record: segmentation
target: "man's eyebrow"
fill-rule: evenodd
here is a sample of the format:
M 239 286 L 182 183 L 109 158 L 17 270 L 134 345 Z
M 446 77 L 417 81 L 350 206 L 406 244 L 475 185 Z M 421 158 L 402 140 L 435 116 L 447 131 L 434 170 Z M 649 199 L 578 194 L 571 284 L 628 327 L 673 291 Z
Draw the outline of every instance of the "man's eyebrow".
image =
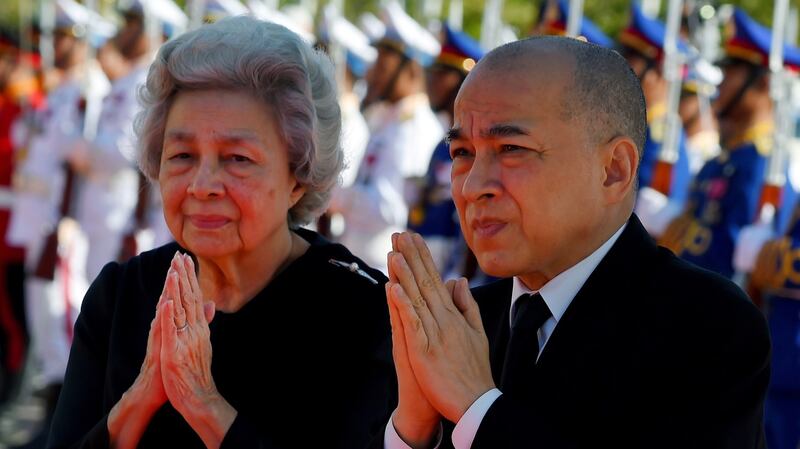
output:
M 452 140 L 460 139 L 461 135 L 461 128 L 456 127 L 452 127 L 447 133 L 445 137 L 445 143 L 450 144 Z
M 481 132 L 481 136 L 485 138 L 511 137 L 518 136 L 526 136 L 530 135 L 529 131 L 519 126 L 510 124 L 499 124 L 491 126 L 488 130 Z M 447 132 L 445 139 L 448 144 L 453 140 L 462 138 L 462 128 L 454 127 Z
M 492 126 L 486 131 L 482 131 L 481 135 L 486 138 L 511 137 L 524 135 L 526 136 L 531 134 L 527 130 L 521 127 L 516 125 L 506 124 L 498 124 Z

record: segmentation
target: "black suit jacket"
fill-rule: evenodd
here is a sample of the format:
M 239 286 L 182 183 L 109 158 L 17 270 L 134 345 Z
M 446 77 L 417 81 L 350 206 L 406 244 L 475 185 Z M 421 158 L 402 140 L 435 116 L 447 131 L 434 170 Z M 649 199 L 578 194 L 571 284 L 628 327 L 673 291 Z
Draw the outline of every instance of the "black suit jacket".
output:
M 530 448 L 554 449 L 569 448 L 749 448 L 764 447 L 762 427 L 763 401 L 769 377 L 769 335 L 763 316 L 740 289 L 726 279 L 678 259 L 670 251 L 656 246 L 634 215 L 623 233 L 583 286 L 562 317 L 541 354 L 526 390 L 516 395 L 501 395 L 486 413 L 471 448 L 476 449 Z M 473 290 L 489 340 L 494 381 L 499 384 L 508 335 L 512 279 L 505 279 Z M 442 447 L 451 447 L 450 434 L 452 424 L 447 422 Z

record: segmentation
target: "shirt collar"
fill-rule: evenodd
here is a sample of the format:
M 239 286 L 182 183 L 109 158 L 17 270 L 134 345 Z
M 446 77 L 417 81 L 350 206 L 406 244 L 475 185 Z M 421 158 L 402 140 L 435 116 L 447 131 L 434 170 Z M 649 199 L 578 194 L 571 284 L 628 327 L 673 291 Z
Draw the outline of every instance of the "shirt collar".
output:
M 553 278 L 538 290 L 551 312 L 554 319 L 557 323 L 588 278 L 618 239 L 628 224 L 624 223 L 610 238 L 591 254 L 579 262 Z M 537 291 L 528 288 L 518 277 L 514 275 L 513 282 L 511 305 L 512 312 L 515 301 L 522 295 L 530 293 L 534 295 Z

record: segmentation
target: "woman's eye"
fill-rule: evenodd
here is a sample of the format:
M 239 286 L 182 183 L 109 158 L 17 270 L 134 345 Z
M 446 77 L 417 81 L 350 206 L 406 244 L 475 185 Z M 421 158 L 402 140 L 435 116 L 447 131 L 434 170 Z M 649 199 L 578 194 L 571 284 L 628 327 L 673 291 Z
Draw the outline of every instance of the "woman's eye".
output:
M 236 162 L 247 162 L 251 161 L 251 159 L 245 156 L 241 155 L 233 155 L 229 158 L 233 161 Z
M 170 160 L 186 160 L 191 158 L 190 154 L 186 152 L 178 152 L 180 153 L 176 153 L 169 157 Z

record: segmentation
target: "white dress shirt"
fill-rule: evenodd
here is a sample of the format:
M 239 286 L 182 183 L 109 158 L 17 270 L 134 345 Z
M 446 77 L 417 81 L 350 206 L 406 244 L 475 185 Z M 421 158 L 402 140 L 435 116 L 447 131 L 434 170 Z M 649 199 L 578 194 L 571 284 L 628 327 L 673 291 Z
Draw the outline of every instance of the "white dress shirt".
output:
M 591 274 L 606 255 L 625 229 L 626 223 L 594 252 L 579 262 L 553 278 L 538 290 L 553 315 L 538 330 L 538 336 L 541 354 L 564 313 Z M 484 416 L 496 399 L 503 394 L 499 389 L 495 388 L 488 391 L 478 398 L 467 410 L 456 425 L 452 434 L 453 446 L 457 449 L 466 449 L 470 448 Z M 390 419 L 385 431 L 384 440 L 384 448 L 389 449 L 411 449 L 398 435 Z M 534 294 L 538 292 L 528 288 L 516 275 L 513 279 L 512 293 L 510 307 L 512 311 L 517 298 L 524 294 Z

